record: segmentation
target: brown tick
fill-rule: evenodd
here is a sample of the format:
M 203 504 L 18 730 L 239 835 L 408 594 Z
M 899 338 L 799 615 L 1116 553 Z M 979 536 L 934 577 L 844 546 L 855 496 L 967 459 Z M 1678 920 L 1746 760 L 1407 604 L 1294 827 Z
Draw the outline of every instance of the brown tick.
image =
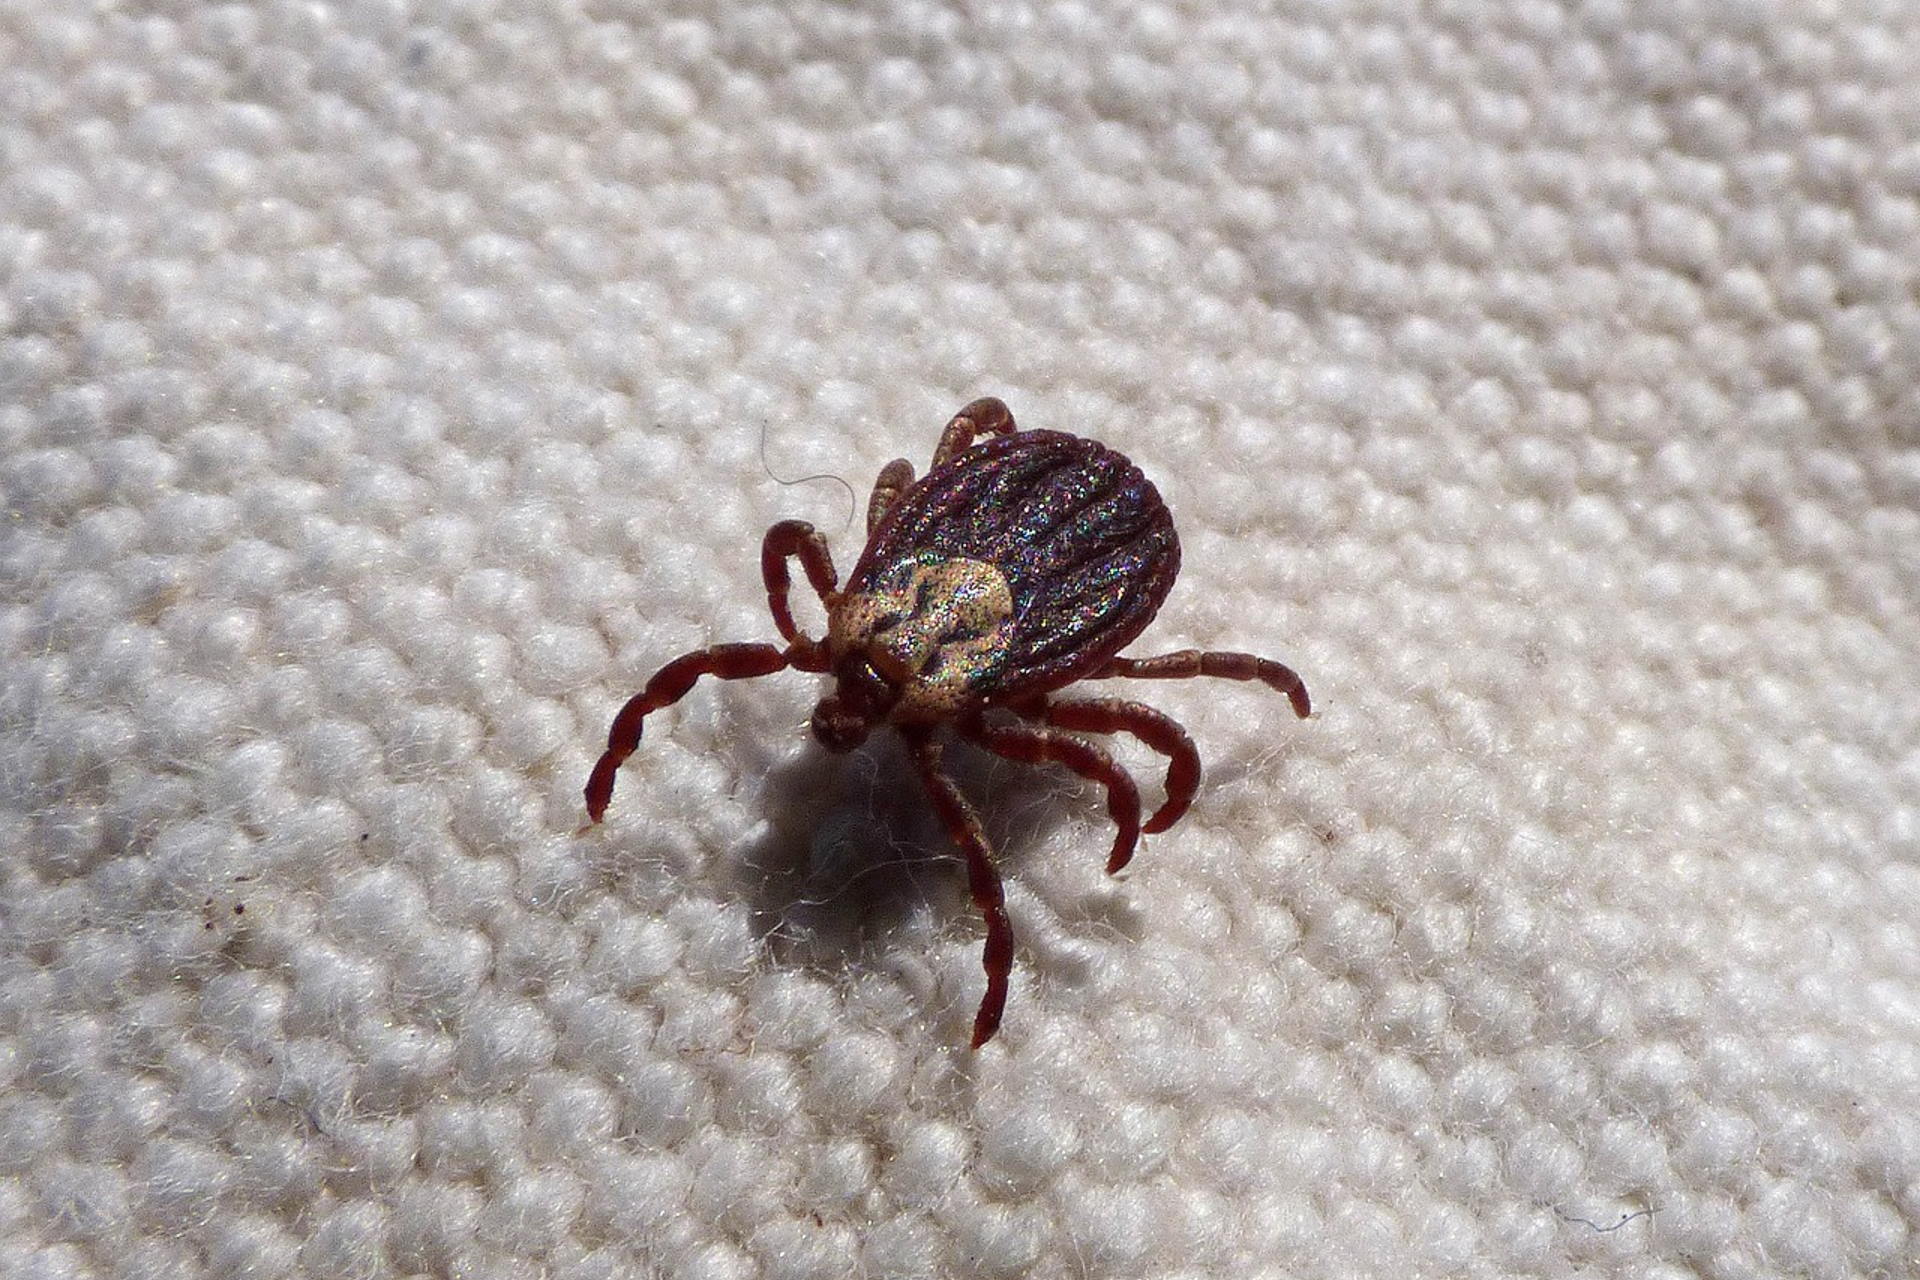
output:
M 806 521 L 781 520 L 764 536 L 761 565 L 774 624 L 787 644 L 727 643 L 685 654 L 660 669 L 617 715 L 584 791 L 591 820 L 604 817 L 619 766 L 640 744 L 645 716 L 682 698 L 702 674 L 733 680 L 791 669 L 832 675 L 834 684 L 812 712 L 811 732 L 829 751 L 848 752 L 884 723 L 900 733 L 933 805 L 966 861 L 973 900 L 985 918 L 986 993 L 976 1015 L 971 1044 L 977 1048 L 995 1035 L 1007 998 L 1014 946 L 1000 879 L 978 815 L 943 771 L 939 726 L 1008 759 L 1058 763 L 1103 786 L 1117 833 L 1106 867 L 1111 874 L 1128 864 L 1140 834 L 1166 831 L 1187 811 L 1202 776 L 1198 752 L 1180 724 L 1146 705 L 1116 698 L 1056 700 L 1051 696 L 1077 681 L 1118 677 L 1255 679 L 1286 695 L 1300 718 L 1311 712 L 1303 682 L 1288 666 L 1249 654 L 1185 650 L 1144 659 L 1118 656 L 1156 614 L 1177 576 L 1181 554 L 1172 521 L 1156 489 L 1127 458 L 1095 441 L 1052 431 L 1019 431 L 1002 401 L 984 397 L 965 406 L 945 428 L 927 476 L 917 481 L 907 459 L 884 466 L 869 497 L 866 546 L 843 589 L 838 583 L 825 538 Z M 1075 735 L 1126 732 L 1168 759 L 1164 802 L 1143 824 L 1137 786 L 1104 749 Z M 827 612 L 827 637 L 815 640 L 797 630 L 789 603 L 789 559 L 797 557 Z

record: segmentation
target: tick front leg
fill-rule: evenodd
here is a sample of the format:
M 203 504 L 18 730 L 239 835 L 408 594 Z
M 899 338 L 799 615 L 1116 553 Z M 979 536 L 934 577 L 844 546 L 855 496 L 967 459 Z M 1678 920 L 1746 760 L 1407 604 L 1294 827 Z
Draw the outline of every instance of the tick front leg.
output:
M 959 723 L 957 731 L 998 755 L 1029 763 L 1056 762 L 1064 765 L 1080 776 L 1105 786 L 1109 813 L 1118 830 L 1107 865 L 1109 875 L 1120 871 L 1132 858 L 1141 829 L 1139 790 L 1133 780 L 1104 750 L 1062 732 L 1029 724 L 991 724 L 977 717 Z
M 964 406 L 946 426 L 933 457 L 932 466 L 937 468 L 966 450 L 979 434 L 1010 434 L 1017 430 L 1012 414 L 1004 402 L 995 397 L 982 397 Z
M 975 1018 L 970 1048 L 977 1049 L 993 1037 L 1001 1022 L 1008 994 L 1013 954 L 1013 934 L 1005 909 L 1003 887 L 978 815 L 941 768 L 941 747 L 925 729 L 903 732 L 915 766 L 937 813 L 966 860 L 972 900 L 982 914 L 987 929 L 983 961 L 988 986 Z
M 793 619 L 789 599 L 790 578 L 786 560 L 799 557 L 810 584 L 823 601 L 837 590 L 837 579 L 826 540 L 809 522 L 798 520 L 783 520 L 771 526 L 763 539 L 761 562 L 770 611 L 778 631 L 790 643 L 809 650 L 817 648 L 820 643 L 801 635 Z
M 887 464 L 877 478 L 870 495 L 867 517 L 867 530 L 870 535 L 876 530 L 887 512 L 902 493 L 913 483 L 915 477 L 913 465 L 906 459 L 898 457 Z
M 615 717 L 608 736 L 608 745 L 591 772 L 584 794 L 591 823 L 600 822 L 610 802 L 616 773 L 622 762 L 641 744 L 644 717 L 681 699 L 703 674 L 723 679 L 738 679 L 772 674 L 790 665 L 789 653 L 773 645 L 746 643 L 720 645 L 686 654 L 662 667 Z
M 1023 715 L 1069 731 L 1104 734 L 1127 732 L 1168 759 L 1163 805 L 1140 828 L 1147 835 L 1169 830 L 1187 810 L 1196 795 L 1201 777 L 1201 759 L 1190 737 L 1179 723 L 1146 704 L 1115 698 L 1040 702 L 1015 708 Z
M 1205 676 L 1244 681 L 1258 680 L 1288 697 L 1297 716 L 1304 719 L 1311 714 L 1310 699 L 1301 677 L 1280 662 L 1243 653 L 1184 650 L 1145 659 L 1115 657 L 1086 678 L 1186 678 Z

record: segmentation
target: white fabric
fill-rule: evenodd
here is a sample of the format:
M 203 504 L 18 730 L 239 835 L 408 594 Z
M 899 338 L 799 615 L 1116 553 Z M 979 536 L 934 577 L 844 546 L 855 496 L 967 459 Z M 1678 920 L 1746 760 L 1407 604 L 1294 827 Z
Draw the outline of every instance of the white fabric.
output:
M 1048 4 L 834 3 L 12 4 L 0 34 L 0 1273 L 10 1276 L 1120 1277 L 1913 1275 L 1920 1266 L 1920 399 L 1920 20 L 1902 3 Z M 708 642 L 772 638 L 756 564 L 760 532 L 783 515 L 814 519 L 850 568 L 860 536 L 829 473 L 864 491 L 888 457 L 924 462 L 954 407 L 992 392 L 1029 425 L 1097 436 L 1159 482 L 1184 536 L 1185 573 L 1138 653 L 1194 644 L 1271 653 L 1305 675 L 1319 714 L 1302 724 L 1262 688 L 1192 681 L 1129 688 L 1190 726 L 1209 769 L 1194 811 L 1109 882 L 1101 796 L 1066 774 L 964 757 L 957 771 L 1001 845 L 1020 948 L 1005 1031 L 968 1054 L 981 936 L 958 866 L 892 745 L 829 758 L 804 735 L 815 677 L 706 685 L 651 723 L 603 829 L 581 836 L 580 786 L 613 711 L 665 659 Z M 1153 802 L 1157 760 L 1121 743 Z

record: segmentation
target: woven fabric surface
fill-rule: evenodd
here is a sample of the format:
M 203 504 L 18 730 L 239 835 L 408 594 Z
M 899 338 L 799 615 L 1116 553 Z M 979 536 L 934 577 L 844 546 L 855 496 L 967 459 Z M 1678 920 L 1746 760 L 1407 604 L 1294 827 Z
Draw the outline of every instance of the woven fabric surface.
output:
M 0 1267 L 4 1277 L 1000 1277 L 1909 1276 L 1920 1269 L 1920 12 L 1900 2 L 1007 3 L 5 2 L 0 10 Z M 1070 774 L 962 754 L 956 772 L 1000 849 L 1019 948 L 1005 1030 L 969 1053 L 982 936 L 961 869 L 893 743 L 834 758 L 806 737 L 817 677 L 707 683 L 651 721 L 603 826 L 582 834 L 581 785 L 617 705 L 667 658 L 716 641 L 773 639 L 756 561 L 769 522 L 810 518 L 851 567 L 867 485 L 889 457 L 925 463 L 952 410 L 992 393 L 1023 423 L 1101 438 L 1156 479 L 1183 535 L 1185 570 L 1136 654 L 1194 645 L 1271 654 L 1304 674 L 1318 712 L 1303 722 L 1259 685 L 1153 681 L 1126 690 L 1187 724 L 1208 766 L 1194 810 L 1110 880 L 1103 798 Z M 1159 762 L 1119 743 L 1155 803 Z

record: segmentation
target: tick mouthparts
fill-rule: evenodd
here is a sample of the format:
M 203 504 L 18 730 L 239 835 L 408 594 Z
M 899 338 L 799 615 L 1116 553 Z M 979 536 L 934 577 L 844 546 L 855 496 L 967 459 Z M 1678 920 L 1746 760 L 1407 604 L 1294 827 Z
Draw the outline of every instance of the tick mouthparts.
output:
M 868 737 L 872 727 L 872 720 L 847 706 L 838 692 L 825 695 L 814 709 L 810 723 L 812 734 L 828 750 L 840 753 L 850 751 L 857 747 Z

